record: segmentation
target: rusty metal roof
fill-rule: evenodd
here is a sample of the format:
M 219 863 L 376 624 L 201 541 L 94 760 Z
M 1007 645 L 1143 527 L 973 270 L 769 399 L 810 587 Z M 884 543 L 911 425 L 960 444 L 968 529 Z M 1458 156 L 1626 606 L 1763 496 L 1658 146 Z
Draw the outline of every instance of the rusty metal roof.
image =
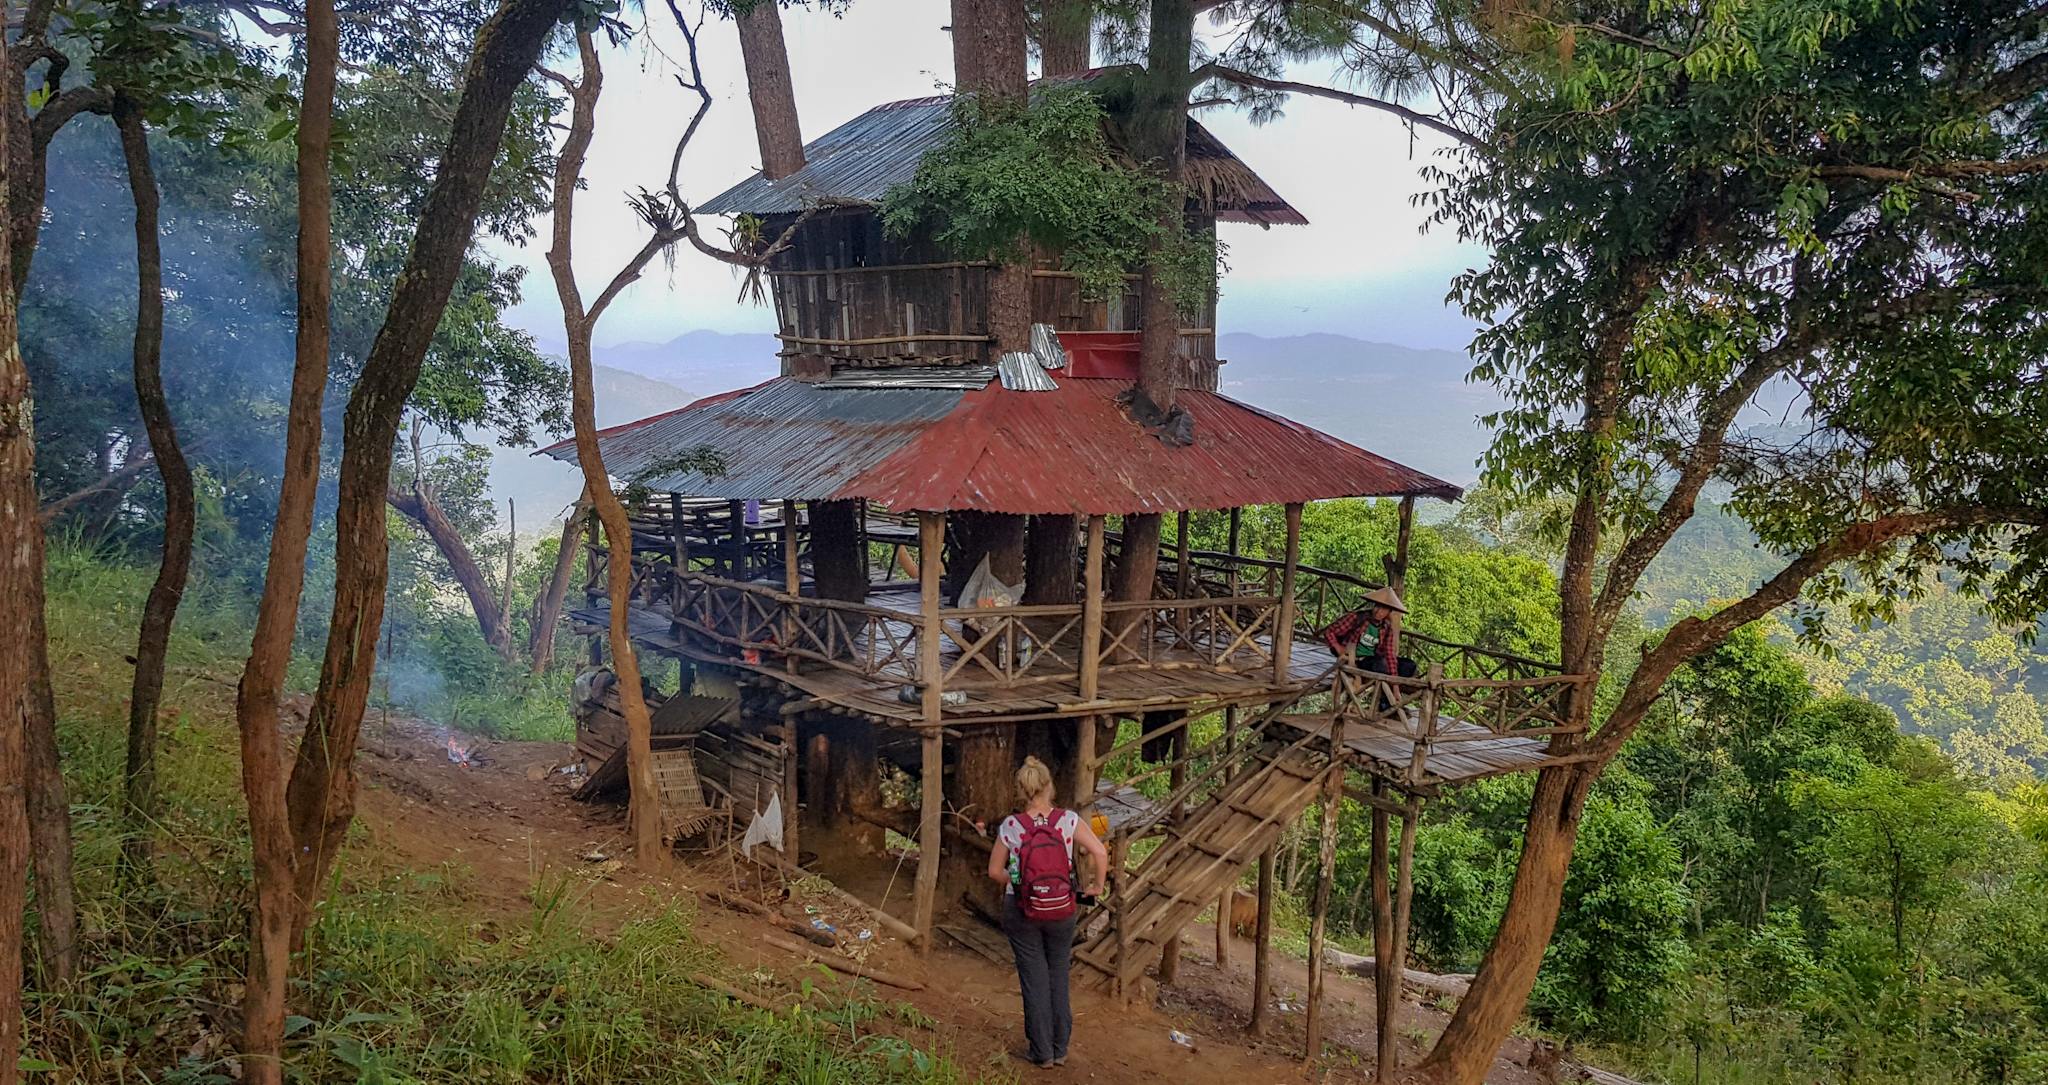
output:
M 952 412 L 964 393 L 957 389 L 831 389 L 779 378 L 743 391 L 700 400 L 682 409 L 602 432 L 598 441 L 607 471 L 614 477 L 641 483 L 660 491 L 733 500 L 827 499 Z M 715 461 L 716 474 L 663 467 L 664 463 L 695 453 Z M 575 462 L 574 441 L 562 441 L 541 451 L 558 459 Z
M 1127 420 L 1113 399 L 1128 381 L 1066 378 L 1050 391 L 1014 392 L 995 382 L 978 391 L 931 389 L 825 389 L 784 378 L 607 432 L 599 440 L 609 472 L 661 490 L 725 499 L 871 499 L 897 509 L 1099 514 L 1211 509 L 1356 496 L 1461 496 L 1460 488 L 1278 416 L 1211 392 L 1180 391 L 1176 401 L 1194 417 L 1194 445 L 1172 450 Z M 662 470 L 663 461 L 704 449 L 723 461 L 717 473 Z M 543 450 L 559 459 L 574 459 L 572 441 Z
M 942 141 L 951 126 L 950 95 L 900 101 L 877 106 L 805 146 L 806 166 L 790 176 L 772 182 L 759 173 L 693 209 L 700 214 L 796 214 L 825 198 L 880 203 L 891 186 L 912 181 L 925 153 Z M 1188 182 L 1220 220 L 1268 225 L 1280 224 L 1305 225 L 1308 221 L 1201 125 L 1190 118 L 1187 139 Z

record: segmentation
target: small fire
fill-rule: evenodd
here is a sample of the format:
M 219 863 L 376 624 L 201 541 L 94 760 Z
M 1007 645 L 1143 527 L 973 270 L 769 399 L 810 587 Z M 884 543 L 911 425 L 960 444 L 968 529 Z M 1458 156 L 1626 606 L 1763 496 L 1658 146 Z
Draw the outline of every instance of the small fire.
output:
M 470 748 L 458 742 L 452 735 L 447 741 L 447 756 L 450 762 L 466 767 L 473 764 Z

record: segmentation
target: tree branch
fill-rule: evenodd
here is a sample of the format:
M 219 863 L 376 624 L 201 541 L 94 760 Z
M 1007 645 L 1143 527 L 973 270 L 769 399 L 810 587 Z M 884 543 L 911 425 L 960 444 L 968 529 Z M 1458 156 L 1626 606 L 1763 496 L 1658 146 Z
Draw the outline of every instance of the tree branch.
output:
M 1739 628 L 1796 599 L 1808 581 L 1836 563 L 1864 555 L 1903 538 L 1959 528 L 2011 525 L 2048 526 L 2048 508 L 1967 506 L 1959 508 L 1902 513 L 1850 525 L 1823 544 L 1800 555 L 1753 594 L 1708 616 L 1688 616 L 1673 624 L 1655 650 L 1646 653 L 1612 712 L 1586 748 L 1602 762 L 1613 757 L 1662 693 L 1664 685 L 1678 667 L 1717 644 Z
M 1482 149 L 1487 145 L 1475 136 L 1436 118 L 1393 102 L 1311 84 L 1267 78 L 1220 65 L 1210 65 L 1208 71 L 1214 78 L 1237 85 L 1287 93 L 1297 93 L 1326 98 L 1357 106 L 1364 106 L 1390 113 L 1410 123 L 1417 124 L 1453 138 L 1466 145 Z
M 148 454 L 130 460 L 119 469 L 105 476 L 89 486 L 43 504 L 39 513 L 40 522 L 46 527 L 81 502 L 97 494 L 116 488 L 125 490 L 133 485 L 143 472 L 155 464 L 154 458 Z

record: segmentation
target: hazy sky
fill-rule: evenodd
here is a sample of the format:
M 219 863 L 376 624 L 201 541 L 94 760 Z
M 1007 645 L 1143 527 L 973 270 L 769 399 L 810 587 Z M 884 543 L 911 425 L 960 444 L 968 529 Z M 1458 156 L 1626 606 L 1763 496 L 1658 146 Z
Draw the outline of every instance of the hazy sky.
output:
M 1410 197 L 1425 187 L 1418 174 L 1444 142 L 1425 131 L 1416 136 L 1382 113 L 1296 96 L 1281 120 L 1256 128 L 1232 110 L 1210 109 L 1196 115 L 1312 223 L 1307 227 L 1223 224 L 1222 237 L 1229 250 L 1218 329 L 1276 336 L 1322 331 L 1417 347 L 1464 348 L 1472 324 L 1441 304 L 1449 278 L 1484 257 L 1442 227 L 1419 233 L 1424 217 Z M 623 205 L 626 192 L 665 183 L 670 152 L 697 99 L 675 83 L 680 34 L 657 20 L 652 38 L 607 51 L 605 88 L 578 212 L 575 249 L 585 297 L 591 297 L 645 237 L 645 229 Z M 943 92 L 952 71 L 947 0 L 855 0 L 843 18 L 795 9 L 783 15 L 804 137 L 811 140 L 879 103 Z M 672 275 L 658 263 L 614 305 L 597 330 L 600 346 L 635 340 L 664 341 L 699 327 L 728 332 L 776 330 L 768 310 L 739 304 L 732 270 L 684 247 Z M 750 175 L 759 165 L 738 45 L 729 23 L 713 22 L 701 34 L 701 55 L 716 102 L 685 159 L 684 197 L 700 202 Z M 546 344 L 562 340 L 558 305 L 542 261 L 548 224 L 541 220 L 534 243 L 498 255 L 530 267 L 525 302 L 510 315 Z M 1304 70 L 1299 78 L 1322 80 L 1327 73 Z M 550 62 L 573 69 L 573 56 Z

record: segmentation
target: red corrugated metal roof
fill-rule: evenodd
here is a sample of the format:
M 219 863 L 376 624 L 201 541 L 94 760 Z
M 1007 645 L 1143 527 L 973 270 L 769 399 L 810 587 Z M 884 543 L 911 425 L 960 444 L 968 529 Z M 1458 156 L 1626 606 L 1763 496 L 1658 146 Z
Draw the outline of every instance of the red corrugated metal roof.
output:
M 866 497 L 899 509 L 964 509 L 1016 513 L 1124 514 L 1284 503 L 1353 496 L 1461 496 L 1460 488 L 1294 422 L 1211 392 L 1180 391 L 1175 400 L 1194 417 L 1194 445 L 1173 450 L 1127 420 L 1114 398 L 1128 382 L 1058 377 L 1060 388 L 1051 392 L 1014 392 L 996 385 L 964 395 L 958 409 L 841 489 L 836 497 Z
M 649 485 L 702 497 L 773 499 L 868 498 L 900 510 L 975 510 L 1032 514 L 1122 514 L 1299 502 L 1351 496 L 1433 496 L 1455 501 L 1460 488 L 1261 409 L 1209 392 L 1180 390 L 1176 401 L 1194 417 L 1193 445 L 1171 449 L 1127 419 L 1114 400 L 1129 381 L 1065 377 L 1056 371 L 1053 391 L 1012 391 L 995 382 L 977 391 L 925 389 L 828 389 L 784 379 L 698 401 L 686 408 L 601 432 L 600 448 L 613 475 L 636 478 L 650 465 L 688 449 L 713 448 L 730 461 L 717 477 L 696 473 L 639 479 Z M 563 442 L 542 451 L 564 460 L 573 458 L 573 442 Z

